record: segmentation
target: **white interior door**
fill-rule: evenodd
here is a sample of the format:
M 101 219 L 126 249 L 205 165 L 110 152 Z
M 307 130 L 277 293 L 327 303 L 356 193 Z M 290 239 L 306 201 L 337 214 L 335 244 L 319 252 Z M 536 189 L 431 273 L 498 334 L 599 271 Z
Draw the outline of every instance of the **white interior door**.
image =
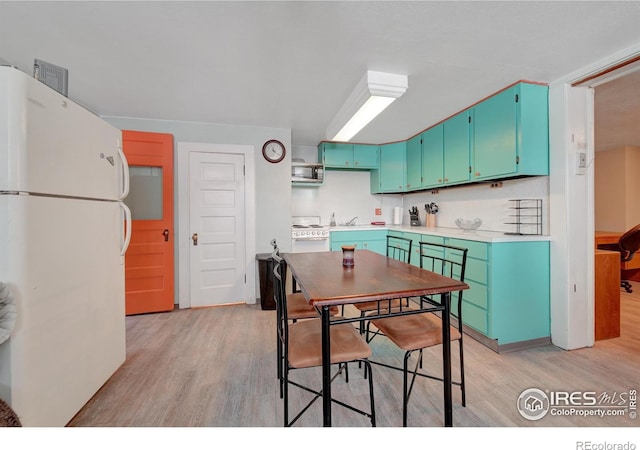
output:
M 245 194 L 244 155 L 236 154 L 191 152 L 189 157 L 190 203 L 190 225 L 191 231 L 190 254 L 190 286 L 192 307 L 199 307 L 241 302 L 246 302 L 245 221 Z

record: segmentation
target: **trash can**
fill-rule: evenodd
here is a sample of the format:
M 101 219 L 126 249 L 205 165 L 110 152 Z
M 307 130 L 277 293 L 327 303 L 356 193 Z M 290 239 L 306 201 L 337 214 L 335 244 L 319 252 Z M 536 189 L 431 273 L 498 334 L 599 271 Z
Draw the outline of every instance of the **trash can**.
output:
M 256 259 L 258 262 L 260 293 L 261 310 L 275 310 L 276 306 L 274 298 L 273 273 L 273 259 L 270 253 L 263 253 L 261 254 L 256 254 Z

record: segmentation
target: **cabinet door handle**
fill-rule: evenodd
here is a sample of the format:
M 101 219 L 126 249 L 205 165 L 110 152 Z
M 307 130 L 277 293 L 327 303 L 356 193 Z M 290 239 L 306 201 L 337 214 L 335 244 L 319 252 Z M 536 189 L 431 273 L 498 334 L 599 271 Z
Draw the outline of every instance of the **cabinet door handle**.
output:
M 198 233 L 194 233 L 192 236 L 193 246 L 197 246 L 198 244 Z
M 477 177 L 481 176 L 480 175 L 480 172 L 476 172 L 475 175 Z
M 164 237 L 164 241 L 167 242 L 169 241 L 169 231 L 168 229 L 164 229 L 163 233 L 162 233 Z

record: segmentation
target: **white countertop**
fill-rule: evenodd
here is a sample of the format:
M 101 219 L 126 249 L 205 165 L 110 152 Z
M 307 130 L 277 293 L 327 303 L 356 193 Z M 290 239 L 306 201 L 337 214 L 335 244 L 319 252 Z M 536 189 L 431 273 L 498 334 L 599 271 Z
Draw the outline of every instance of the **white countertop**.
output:
M 546 235 L 508 235 L 502 232 L 479 230 L 463 230 L 458 228 L 440 227 L 435 227 L 429 228 L 425 226 L 395 225 L 363 225 L 330 227 L 330 231 L 354 231 L 377 230 L 386 230 L 406 232 L 452 238 L 492 243 L 505 242 L 550 241 L 550 236 Z

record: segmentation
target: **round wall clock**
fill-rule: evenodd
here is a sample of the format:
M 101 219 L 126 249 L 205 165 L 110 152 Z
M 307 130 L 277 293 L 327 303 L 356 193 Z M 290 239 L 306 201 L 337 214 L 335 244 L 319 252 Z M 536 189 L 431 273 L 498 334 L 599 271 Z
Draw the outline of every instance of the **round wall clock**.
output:
M 265 142 L 262 149 L 262 154 L 266 160 L 272 163 L 277 163 L 283 160 L 285 156 L 286 152 L 284 145 L 280 141 L 276 140 L 270 140 Z

